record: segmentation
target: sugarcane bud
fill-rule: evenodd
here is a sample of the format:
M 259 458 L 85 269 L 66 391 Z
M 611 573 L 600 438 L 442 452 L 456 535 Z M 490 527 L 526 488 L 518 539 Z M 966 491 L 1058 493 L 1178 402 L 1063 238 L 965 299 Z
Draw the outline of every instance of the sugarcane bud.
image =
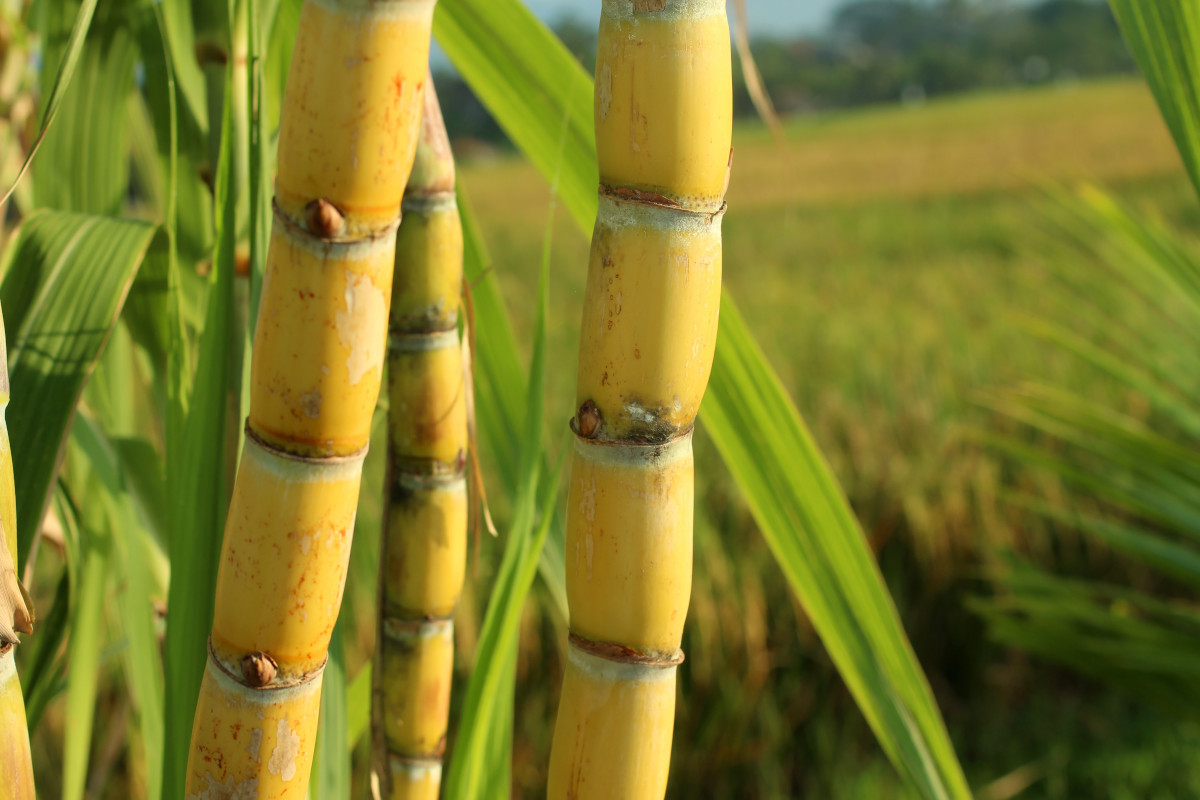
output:
M 242 661 L 242 672 L 247 684 L 253 687 L 260 687 L 265 686 L 272 682 L 277 672 L 277 664 L 271 656 L 264 652 L 255 652 L 244 657 Z
M 330 202 L 324 198 L 318 198 L 307 205 L 305 209 L 305 220 L 309 231 L 315 235 L 324 238 L 335 237 L 341 234 L 345 226 L 344 215 Z
M 595 403 L 589 399 L 582 404 L 576 417 L 575 426 L 578 433 L 585 438 L 594 438 L 598 433 L 602 420 L 600 412 Z

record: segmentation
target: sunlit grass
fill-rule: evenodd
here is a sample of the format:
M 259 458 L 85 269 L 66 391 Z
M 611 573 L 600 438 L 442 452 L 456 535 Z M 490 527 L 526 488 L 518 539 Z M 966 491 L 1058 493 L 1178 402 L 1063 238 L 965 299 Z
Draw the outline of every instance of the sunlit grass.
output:
M 735 156 L 728 199 L 731 208 L 741 212 L 762 206 L 800 207 L 831 202 L 840 204 L 1020 188 L 1041 179 L 1127 180 L 1178 172 L 1181 164 L 1148 90 L 1139 81 L 1121 80 L 1090 84 L 1060 86 L 1022 92 L 981 93 L 938 101 L 916 108 L 895 106 L 792 119 L 786 126 L 786 142 L 778 148 L 763 127 L 744 121 L 734 131 Z M 540 225 L 547 194 L 545 184 L 530 166 L 514 158 L 468 164 L 463 176 L 487 221 Z

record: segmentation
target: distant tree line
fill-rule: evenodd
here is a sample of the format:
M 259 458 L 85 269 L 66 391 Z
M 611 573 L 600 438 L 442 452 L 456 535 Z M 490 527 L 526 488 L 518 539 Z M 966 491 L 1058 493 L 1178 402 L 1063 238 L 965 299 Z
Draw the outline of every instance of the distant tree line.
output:
M 929 97 L 968 90 L 1077 80 L 1136 71 L 1108 5 L 1101 0 L 1042 0 L 1031 4 L 1000 0 L 851 0 L 837 11 L 828 30 L 820 35 L 786 39 L 769 36 L 754 37 L 751 48 L 767 89 L 781 114 L 890 102 L 921 102 Z M 504 142 L 503 134 L 461 81 L 448 73 L 436 76 L 451 133 L 493 143 Z M 590 72 L 595 62 L 595 31 L 569 17 L 554 26 L 558 35 Z M 742 116 L 754 113 L 735 57 L 735 111 Z

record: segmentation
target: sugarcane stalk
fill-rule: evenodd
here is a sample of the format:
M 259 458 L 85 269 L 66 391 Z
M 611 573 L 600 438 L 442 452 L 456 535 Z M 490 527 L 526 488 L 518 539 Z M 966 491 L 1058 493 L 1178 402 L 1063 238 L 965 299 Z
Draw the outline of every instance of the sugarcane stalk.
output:
M 343 591 L 363 462 L 382 375 L 397 226 L 419 128 L 434 0 L 306 0 L 302 10 L 281 119 L 274 221 L 263 284 L 251 366 L 250 413 L 223 541 L 208 659 L 195 718 L 187 774 L 187 797 L 305 798 L 313 756 L 322 674 Z
M 680 645 L 691 589 L 693 494 L 692 430 L 710 372 L 715 344 L 721 280 L 721 222 L 730 156 L 731 120 L 730 42 L 724 0 L 602 0 L 594 102 L 601 194 L 591 248 L 581 330 L 572 462 L 568 493 L 566 544 L 570 632 L 567 661 L 551 755 L 549 798 L 662 798 L 665 793 L 670 759 L 677 667 L 684 660 Z
M 12 456 L 4 413 L 8 405 L 10 394 L 7 364 L 7 352 L 2 315 L 0 315 L 0 656 L 0 797 L 16 800 L 33 800 L 35 793 L 28 729 L 22 691 L 15 665 L 14 653 L 18 640 L 18 632 L 30 634 L 34 631 L 32 605 L 17 573 L 14 556 L 17 551 L 16 505 Z
M 453 666 L 453 614 L 462 590 L 465 567 L 467 515 L 466 456 L 468 443 L 463 358 L 458 332 L 463 252 L 462 228 L 455 197 L 453 157 L 432 83 L 427 86 L 422 134 L 403 203 L 403 221 L 398 233 L 389 332 L 389 445 L 385 524 L 382 540 L 380 602 L 374 681 L 373 723 L 376 769 L 383 799 L 434 800 L 438 797 L 448 718 Z

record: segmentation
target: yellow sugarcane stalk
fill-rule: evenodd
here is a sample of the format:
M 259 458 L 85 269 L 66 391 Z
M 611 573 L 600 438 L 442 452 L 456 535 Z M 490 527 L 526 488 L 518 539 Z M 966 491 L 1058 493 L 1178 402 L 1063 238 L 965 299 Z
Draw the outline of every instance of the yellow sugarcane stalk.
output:
M 12 456 L 4 413 L 7 408 L 10 394 L 7 364 L 7 354 L 2 315 L 0 315 L 0 534 L 0 657 L 0 797 L 16 800 L 32 800 L 35 795 L 29 738 L 22 691 L 15 667 L 14 652 L 18 640 L 17 632 L 32 633 L 32 607 L 17 574 L 14 558 L 17 548 L 16 508 Z
M 572 466 L 568 494 L 566 557 L 571 636 L 550 765 L 549 798 L 662 798 L 666 792 L 673 727 L 676 673 L 691 584 L 693 493 L 692 430 L 710 372 L 715 344 L 721 275 L 721 225 L 730 154 L 731 116 L 730 42 L 724 0 L 603 0 L 595 86 L 595 118 L 601 194 L 591 250 L 582 321 Z
M 422 132 L 403 204 L 403 223 L 398 231 L 389 336 L 389 460 L 386 523 L 382 539 L 380 605 L 373 712 L 376 771 L 385 800 L 437 800 L 448 719 L 453 662 L 453 613 L 461 594 L 465 567 L 467 512 L 466 464 L 467 430 L 463 358 L 457 329 L 462 276 L 463 238 L 454 189 L 454 163 L 432 83 L 427 90 Z
M 342 596 L 370 421 L 381 383 L 397 225 L 403 191 L 414 155 L 423 98 L 434 0 L 306 0 L 302 10 L 281 121 L 274 225 L 263 284 L 251 371 L 251 400 L 246 439 L 226 523 L 207 666 L 196 711 L 187 776 L 187 798 L 305 798 L 313 756 L 323 667 Z

